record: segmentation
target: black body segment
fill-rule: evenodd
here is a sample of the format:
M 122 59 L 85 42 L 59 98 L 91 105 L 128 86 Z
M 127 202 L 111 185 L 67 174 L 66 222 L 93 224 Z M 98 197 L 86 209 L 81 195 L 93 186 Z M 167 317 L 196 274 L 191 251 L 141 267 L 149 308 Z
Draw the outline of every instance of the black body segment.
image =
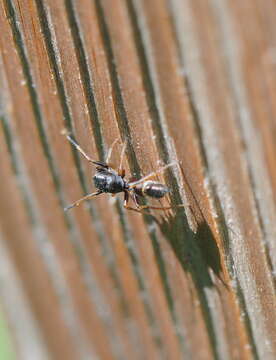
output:
M 143 188 L 142 190 L 144 195 L 159 199 L 160 198 L 164 197 L 169 191 L 168 187 L 160 183 L 152 181 L 147 181 L 143 184 Z
M 169 188 L 166 186 L 158 182 L 152 181 L 145 181 L 144 183 L 136 185 L 133 189 L 135 193 L 139 196 L 149 196 L 154 198 L 159 199 L 163 197 L 169 192 Z
M 104 169 L 99 170 L 98 168 L 97 171 L 93 177 L 93 180 L 96 188 L 106 193 L 118 193 L 124 191 L 125 187 L 125 182 L 122 177 L 114 173 Z

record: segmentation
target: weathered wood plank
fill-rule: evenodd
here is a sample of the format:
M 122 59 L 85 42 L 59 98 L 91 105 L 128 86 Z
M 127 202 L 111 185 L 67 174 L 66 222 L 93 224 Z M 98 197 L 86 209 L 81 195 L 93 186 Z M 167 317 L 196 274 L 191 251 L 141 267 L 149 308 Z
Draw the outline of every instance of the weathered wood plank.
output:
M 28 1 L 2 0 L 0 13 L 1 155 L 1 186 L 3 193 L 0 209 L 1 248 L 5 249 L 23 287 L 33 332 L 37 334 L 36 346 L 45 358 L 81 358 L 132 359 L 272 359 L 276 358 L 275 241 L 276 232 L 275 113 L 276 109 L 274 76 L 275 72 L 275 3 L 247 0 L 240 2 L 221 1 L 139 0 Z M 61 133 L 64 128 L 71 132 L 91 158 L 104 160 L 113 140 L 119 138 L 112 155 L 112 164 L 118 166 L 122 144 L 126 140 L 127 148 L 124 164 L 128 176 L 138 178 L 167 163 L 179 162 L 157 178 L 169 185 L 173 192 L 162 203 L 185 204 L 166 213 L 154 211 L 150 216 L 125 211 L 119 195 L 117 201 L 105 194 L 65 214 L 64 207 L 92 190 L 90 164 L 72 147 Z M 19 356 L 28 358 L 24 347 L 12 315 L 12 309 L 3 301 L 14 334 Z M 17 305 L 24 308 L 24 300 Z

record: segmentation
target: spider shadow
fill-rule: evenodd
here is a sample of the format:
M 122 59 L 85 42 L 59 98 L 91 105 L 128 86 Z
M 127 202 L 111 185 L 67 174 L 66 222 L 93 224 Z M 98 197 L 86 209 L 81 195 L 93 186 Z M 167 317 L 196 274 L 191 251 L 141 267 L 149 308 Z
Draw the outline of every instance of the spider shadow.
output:
M 222 269 L 220 253 L 214 237 L 210 228 L 206 221 L 205 221 L 198 225 L 196 233 L 191 230 L 188 223 L 187 218 L 183 209 L 177 209 L 176 214 L 168 214 L 159 218 L 152 216 L 153 221 L 156 223 L 166 241 L 168 242 L 181 266 L 184 272 L 189 271 L 191 274 L 194 281 L 200 288 L 213 287 L 214 283 L 210 275 L 210 268 L 219 280 L 223 282 L 221 277 L 222 273 Z
M 179 208 L 175 214 L 170 214 L 165 217 L 157 217 L 153 215 L 146 216 L 148 223 L 155 224 L 160 230 L 164 238 L 169 244 L 173 251 L 184 272 L 189 272 L 196 290 L 198 299 L 200 303 L 210 342 L 213 349 L 214 359 L 218 358 L 216 336 L 215 331 L 214 320 L 210 308 L 210 304 L 207 295 L 206 288 L 213 288 L 215 284 L 209 272 L 213 272 L 217 278 L 223 283 L 226 289 L 228 287 L 221 278 L 222 270 L 221 260 L 219 250 L 213 235 L 206 221 L 198 225 L 196 234 L 190 229 L 184 209 Z M 156 258 L 163 283 L 164 289 L 169 307 L 172 312 L 172 316 L 175 316 L 174 311 L 173 290 L 170 289 L 170 282 L 166 275 L 165 264 L 158 240 L 156 242 L 156 232 L 151 232 L 150 236 L 152 240 Z M 192 299 L 194 296 L 191 289 Z

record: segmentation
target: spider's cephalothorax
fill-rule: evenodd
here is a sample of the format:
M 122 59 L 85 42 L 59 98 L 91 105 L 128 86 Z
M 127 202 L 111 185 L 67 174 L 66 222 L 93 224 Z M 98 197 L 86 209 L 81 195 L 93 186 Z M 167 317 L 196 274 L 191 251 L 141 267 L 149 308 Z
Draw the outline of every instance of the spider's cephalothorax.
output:
M 122 192 L 127 188 L 126 183 L 124 179 L 119 175 L 113 171 L 108 169 L 97 167 L 96 170 L 97 170 L 94 176 L 93 175 L 93 180 L 96 188 L 100 190 L 101 192 L 110 193 L 117 193 Z

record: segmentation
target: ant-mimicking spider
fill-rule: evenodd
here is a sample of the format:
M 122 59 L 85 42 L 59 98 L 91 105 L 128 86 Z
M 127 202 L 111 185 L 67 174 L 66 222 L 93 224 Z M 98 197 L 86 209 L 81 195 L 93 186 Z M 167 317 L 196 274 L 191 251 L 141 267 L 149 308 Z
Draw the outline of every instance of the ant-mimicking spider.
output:
M 117 138 L 111 146 L 107 155 L 105 162 L 93 160 L 83 150 L 69 135 L 63 132 L 63 133 L 69 141 L 87 160 L 96 166 L 96 172 L 93 177 L 94 184 L 97 190 L 97 191 L 89 194 L 85 196 L 63 209 L 66 211 L 76 206 L 77 206 L 82 202 L 103 193 L 109 193 L 113 196 L 117 193 L 124 192 L 124 206 L 126 209 L 135 211 L 143 214 L 143 209 L 167 210 L 172 208 L 172 206 L 159 207 L 146 205 L 139 205 L 138 201 L 138 197 L 148 196 L 157 199 L 164 197 L 170 190 L 167 186 L 159 182 L 150 180 L 152 178 L 157 174 L 164 171 L 171 166 L 176 165 L 176 162 L 170 163 L 147 175 L 136 181 L 129 182 L 125 178 L 125 170 L 122 166 L 123 159 L 126 148 L 126 141 L 123 145 L 120 158 L 120 164 L 117 172 L 109 163 L 113 148 L 118 140 Z M 128 205 L 129 197 L 131 197 L 136 207 L 136 209 Z

